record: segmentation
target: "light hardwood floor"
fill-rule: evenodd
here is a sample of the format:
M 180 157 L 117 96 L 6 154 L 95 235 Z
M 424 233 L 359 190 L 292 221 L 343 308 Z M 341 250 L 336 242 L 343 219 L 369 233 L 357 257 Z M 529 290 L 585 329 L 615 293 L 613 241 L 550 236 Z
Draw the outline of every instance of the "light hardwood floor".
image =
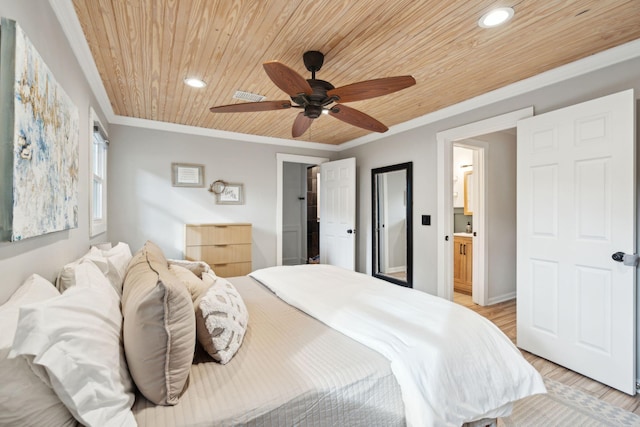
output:
M 551 362 L 525 351 L 521 350 L 524 357 L 543 375 L 551 379 L 578 389 L 605 401 L 640 415 L 640 394 L 633 397 Z M 515 344 L 516 340 L 516 299 L 489 306 L 480 306 L 472 302 L 471 296 L 455 292 L 454 297 L 455 302 L 473 310 L 495 323 Z

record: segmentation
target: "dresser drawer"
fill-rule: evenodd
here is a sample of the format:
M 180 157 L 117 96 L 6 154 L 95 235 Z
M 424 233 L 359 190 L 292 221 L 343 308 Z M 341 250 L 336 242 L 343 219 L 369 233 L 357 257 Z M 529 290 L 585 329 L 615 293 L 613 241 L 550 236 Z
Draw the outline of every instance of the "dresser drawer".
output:
M 201 260 L 206 262 L 211 265 L 235 262 L 251 262 L 251 244 L 230 244 L 228 245 L 187 246 L 186 251 L 186 259 L 191 260 Z
M 197 245 L 226 244 L 251 243 L 251 224 L 245 224 L 239 225 L 233 224 L 214 224 L 209 225 L 188 225 L 186 228 L 186 241 L 188 246 Z
M 243 276 L 249 274 L 251 271 L 251 262 L 245 262 L 241 263 L 215 264 L 210 265 L 215 274 L 220 277 L 226 277 Z

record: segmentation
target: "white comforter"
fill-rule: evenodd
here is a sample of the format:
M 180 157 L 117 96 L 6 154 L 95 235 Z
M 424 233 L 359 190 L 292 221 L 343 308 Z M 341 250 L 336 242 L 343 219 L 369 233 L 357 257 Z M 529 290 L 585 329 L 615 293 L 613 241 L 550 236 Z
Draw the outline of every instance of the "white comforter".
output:
M 465 422 L 487 417 L 500 416 L 510 412 L 511 402 L 530 395 L 546 392 L 541 376 L 522 356 L 517 348 L 493 323 L 464 307 L 419 291 L 394 285 L 367 275 L 328 265 L 299 265 L 267 268 L 253 272 L 251 276 L 265 285 L 283 300 L 357 341 L 377 351 L 390 360 L 392 369 L 402 390 L 408 426 L 459 426 Z

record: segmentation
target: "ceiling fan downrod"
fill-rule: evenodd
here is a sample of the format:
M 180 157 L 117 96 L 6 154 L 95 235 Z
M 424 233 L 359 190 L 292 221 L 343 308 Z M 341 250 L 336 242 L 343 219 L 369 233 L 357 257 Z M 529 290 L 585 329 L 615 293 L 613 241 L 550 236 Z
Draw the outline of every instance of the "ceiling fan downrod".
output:
M 324 60 L 324 54 L 318 51 L 308 51 L 303 54 L 303 61 L 306 69 L 312 73 L 312 80 L 315 80 L 315 73 L 320 70 L 323 64 Z

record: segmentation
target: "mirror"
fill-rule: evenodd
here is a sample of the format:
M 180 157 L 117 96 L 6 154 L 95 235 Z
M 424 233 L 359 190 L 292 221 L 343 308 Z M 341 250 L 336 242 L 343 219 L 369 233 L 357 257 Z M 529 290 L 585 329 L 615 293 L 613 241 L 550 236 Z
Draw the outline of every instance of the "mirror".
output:
M 412 287 L 412 162 L 372 169 L 372 234 L 373 238 L 372 251 L 372 266 L 373 276 L 407 287 Z
M 464 173 L 464 215 L 473 215 L 473 204 L 472 177 L 473 171 L 468 171 Z

